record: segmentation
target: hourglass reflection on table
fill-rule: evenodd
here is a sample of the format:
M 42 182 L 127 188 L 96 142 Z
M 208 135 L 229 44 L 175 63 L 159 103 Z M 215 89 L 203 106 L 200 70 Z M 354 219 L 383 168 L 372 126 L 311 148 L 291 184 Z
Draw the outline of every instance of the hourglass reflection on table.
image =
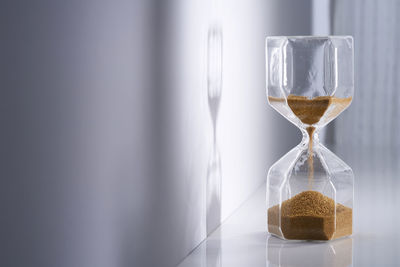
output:
M 267 37 L 266 44 L 267 97 L 270 105 L 277 111 L 301 130 L 303 137 L 301 143 L 290 151 L 275 163 L 268 172 L 267 185 L 268 231 L 272 234 L 283 239 L 304 240 L 329 240 L 347 236 L 352 234 L 353 203 L 353 188 L 354 176 L 350 167 L 319 142 L 318 135 L 319 130 L 335 118 L 351 104 L 354 91 L 353 66 L 353 40 L 351 36 L 307 37 L 283 37 Z

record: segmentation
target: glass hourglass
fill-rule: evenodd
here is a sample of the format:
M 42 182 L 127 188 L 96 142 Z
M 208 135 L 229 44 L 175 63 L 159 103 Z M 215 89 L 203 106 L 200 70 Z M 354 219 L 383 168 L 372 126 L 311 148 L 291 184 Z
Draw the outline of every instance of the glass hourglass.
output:
M 349 36 L 310 37 L 267 37 L 266 44 L 267 97 L 270 105 L 277 111 L 301 130 L 303 137 L 302 142 L 290 151 L 280 159 L 269 169 L 267 183 L 268 232 L 283 239 L 298 240 L 329 240 L 351 235 L 352 231 L 353 186 L 354 176 L 350 167 L 319 142 L 318 135 L 319 130 L 335 118 L 350 105 L 354 91 L 353 66 L 353 39 Z

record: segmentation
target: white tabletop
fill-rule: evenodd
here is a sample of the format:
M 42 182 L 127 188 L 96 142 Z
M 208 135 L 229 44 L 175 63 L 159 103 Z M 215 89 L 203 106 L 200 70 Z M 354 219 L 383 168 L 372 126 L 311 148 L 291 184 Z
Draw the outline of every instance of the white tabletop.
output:
M 400 180 L 397 176 L 400 170 L 400 158 L 398 153 L 374 149 L 344 149 L 346 157 L 341 157 L 352 166 L 356 176 L 355 187 L 354 226 L 354 233 L 352 237 L 326 242 L 314 242 L 284 241 L 269 235 L 266 230 L 265 184 L 213 233 L 190 254 L 178 267 L 205 267 L 225 267 L 246 266 L 250 267 L 267 266 L 400 266 L 400 192 Z

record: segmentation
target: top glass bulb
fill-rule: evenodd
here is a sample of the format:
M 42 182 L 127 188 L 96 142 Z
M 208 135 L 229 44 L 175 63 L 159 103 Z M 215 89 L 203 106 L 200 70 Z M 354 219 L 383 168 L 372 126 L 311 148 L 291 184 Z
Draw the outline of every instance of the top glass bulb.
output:
M 353 38 L 349 36 L 329 36 L 325 37 L 309 36 L 289 37 L 284 36 L 280 37 L 267 37 L 266 46 L 267 95 L 270 105 L 290 121 L 302 129 L 309 127 L 319 128 L 325 125 L 335 118 L 350 105 L 354 92 L 353 67 Z

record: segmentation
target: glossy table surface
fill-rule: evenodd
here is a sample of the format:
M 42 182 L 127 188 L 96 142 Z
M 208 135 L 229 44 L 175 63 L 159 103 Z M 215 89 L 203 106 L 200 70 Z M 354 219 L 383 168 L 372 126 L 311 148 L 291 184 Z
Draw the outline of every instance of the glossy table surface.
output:
M 179 267 L 202 267 L 271 266 L 400 266 L 400 180 L 398 176 L 400 169 L 400 154 L 391 150 L 381 149 L 337 148 L 342 154 L 336 153 L 352 167 L 355 174 L 354 235 L 349 237 L 327 242 L 314 242 L 284 241 L 269 235 L 266 230 L 265 184 L 256 192 L 215 231 L 180 263 Z

